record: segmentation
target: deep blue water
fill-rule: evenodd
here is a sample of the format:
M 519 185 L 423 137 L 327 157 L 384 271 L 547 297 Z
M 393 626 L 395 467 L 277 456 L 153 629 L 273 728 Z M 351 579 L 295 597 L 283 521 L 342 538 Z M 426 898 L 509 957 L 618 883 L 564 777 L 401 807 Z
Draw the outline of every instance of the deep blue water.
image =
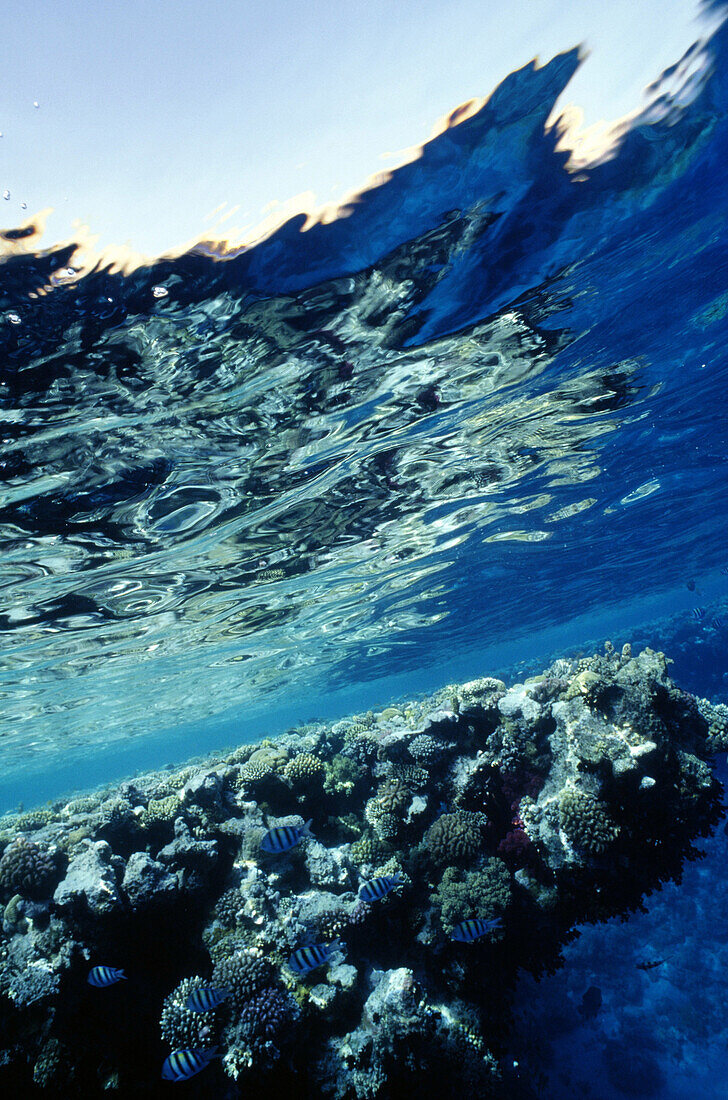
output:
M 516 677 L 553 657 L 611 640 L 664 648 L 681 687 L 728 701 L 728 552 L 726 548 L 728 305 L 726 174 L 728 167 L 728 31 L 724 26 L 664 75 L 644 113 L 629 123 L 607 156 L 585 166 L 560 145 L 560 124 L 546 122 L 579 62 L 576 50 L 512 74 L 472 118 L 458 117 L 410 163 L 367 191 L 336 221 L 307 228 L 296 217 L 258 244 L 227 254 L 213 244 L 123 275 L 104 267 L 75 271 L 73 248 L 40 250 L 34 233 L 5 232 L 0 270 L 0 582 L 1 807 L 34 802 L 309 719 L 330 717 L 489 672 Z M 568 951 L 565 971 L 529 996 L 533 1031 L 554 1053 L 548 1096 L 728 1096 L 723 1003 L 725 835 L 705 842 L 706 857 L 628 926 L 591 931 Z M 575 1006 L 590 983 L 604 989 L 604 1007 L 595 1021 L 581 1022 Z M 623 1081 L 623 1052 L 645 1051 L 644 1088 Z M 674 960 L 654 977 L 635 972 L 635 958 L 672 951 Z M 557 1005 L 564 1009 L 562 1039 L 542 1034 Z

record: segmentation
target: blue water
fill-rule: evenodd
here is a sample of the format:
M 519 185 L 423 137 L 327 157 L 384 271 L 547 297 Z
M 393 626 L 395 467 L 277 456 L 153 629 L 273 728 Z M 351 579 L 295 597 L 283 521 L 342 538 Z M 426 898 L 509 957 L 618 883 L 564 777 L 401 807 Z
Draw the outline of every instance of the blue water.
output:
M 579 64 L 577 50 L 511 74 L 472 118 L 459 116 L 412 161 L 366 191 L 339 219 L 303 229 L 304 217 L 293 218 L 264 240 L 229 253 L 213 243 L 124 275 L 102 264 L 90 272 L 74 269 L 74 248 L 39 250 L 36 233 L 4 233 L 0 274 L 0 644 L 1 807 L 32 803 L 309 720 L 333 717 L 484 673 L 518 676 L 550 658 L 611 640 L 662 647 L 682 688 L 728 700 L 728 554 L 726 540 L 728 333 L 728 29 L 722 27 L 655 83 L 650 103 L 600 159 L 583 164 L 565 145 L 552 108 Z M 532 1027 L 557 1002 L 571 1006 L 547 1096 L 685 1095 L 728 1096 L 721 1013 L 694 1007 L 700 989 L 724 1001 L 723 934 L 692 968 L 683 956 L 653 980 L 634 973 L 635 937 L 644 937 L 644 955 L 677 949 L 680 931 L 723 886 L 725 836 L 704 842 L 708 858 L 631 926 L 588 933 L 567 955 L 567 969 L 541 989 Z M 658 1065 L 644 1091 L 626 1091 L 616 1050 L 634 1043 Z M 589 1026 L 574 1015 L 579 996 L 594 983 L 604 987 L 605 1008 Z M 655 1018 L 679 1000 L 683 1030 L 656 1028 Z
M 618 609 L 623 633 L 633 629 L 638 598 L 662 599 L 666 616 L 683 604 L 687 580 L 725 579 L 725 355 L 728 303 L 725 287 L 726 32 L 723 28 L 656 84 L 650 104 L 599 163 L 584 167 L 560 145 L 561 125 L 546 120 L 580 61 L 576 50 L 511 74 L 472 118 L 459 116 L 412 161 L 363 194 L 344 217 L 305 229 L 297 216 L 261 242 L 224 255 L 212 244 L 123 276 L 105 267 L 76 272 L 73 249 L 38 251 L 32 234 L 5 233 L 0 334 L 1 458 L 5 484 L 0 520 L 4 779 L 29 799 L 25 775 L 46 797 L 63 769 L 85 762 L 112 776 L 117 756 L 133 767 L 157 761 L 186 728 L 200 750 L 214 746 L 221 729 L 270 727 L 330 710 L 333 692 L 344 707 L 378 680 L 395 677 L 398 690 L 478 664 L 505 645 L 531 656 L 539 639 L 581 621 L 583 638 L 599 637 L 599 619 Z

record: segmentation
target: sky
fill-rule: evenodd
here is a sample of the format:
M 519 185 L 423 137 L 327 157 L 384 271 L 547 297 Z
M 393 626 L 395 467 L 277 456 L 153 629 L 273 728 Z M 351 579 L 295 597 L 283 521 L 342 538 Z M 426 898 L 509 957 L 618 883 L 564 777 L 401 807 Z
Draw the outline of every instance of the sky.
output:
M 77 224 L 89 226 L 101 249 L 123 244 L 151 257 L 204 234 L 219 236 L 257 224 L 279 204 L 306 190 L 320 202 L 334 201 L 395 162 L 392 153 L 427 140 L 437 119 L 468 98 L 487 95 L 509 72 L 537 56 L 543 61 L 579 43 L 591 51 L 562 100 L 582 106 L 587 124 L 624 115 L 643 103 L 643 89 L 706 31 L 697 0 L 439 0 L 125 0 L 4 0 L 0 83 L 0 195 L 0 226 L 13 229 L 44 208 L 53 207 L 42 244 L 46 247 L 73 236 Z

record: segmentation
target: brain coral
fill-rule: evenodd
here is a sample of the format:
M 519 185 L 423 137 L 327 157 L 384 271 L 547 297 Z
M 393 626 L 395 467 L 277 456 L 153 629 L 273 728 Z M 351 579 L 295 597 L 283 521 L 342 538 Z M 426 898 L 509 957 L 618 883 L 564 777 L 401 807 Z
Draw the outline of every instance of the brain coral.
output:
M 611 818 L 605 806 L 594 797 L 574 788 L 568 788 L 561 794 L 558 805 L 560 826 L 571 843 L 576 847 L 586 852 L 595 854 L 604 850 L 619 834 L 619 827 Z
M 511 898 L 511 875 L 506 866 L 500 859 L 490 858 L 482 871 L 465 871 L 453 867 L 447 868 L 437 889 L 432 896 L 433 904 L 439 909 L 442 927 L 449 936 L 455 925 L 464 920 L 479 917 L 490 919 L 500 915 L 509 905 Z
M 430 827 L 424 839 L 433 862 L 441 866 L 455 863 L 467 863 L 480 851 L 482 844 L 481 826 L 485 821 L 483 814 L 460 810 L 441 815 Z
M 5 850 L 0 861 L 0 894 L 6 899 L 18 894 L 30 899 L 40 900 L 48 895 L 57 873 L 57 868 L 55 855 L 23 837 L 17 837 Z

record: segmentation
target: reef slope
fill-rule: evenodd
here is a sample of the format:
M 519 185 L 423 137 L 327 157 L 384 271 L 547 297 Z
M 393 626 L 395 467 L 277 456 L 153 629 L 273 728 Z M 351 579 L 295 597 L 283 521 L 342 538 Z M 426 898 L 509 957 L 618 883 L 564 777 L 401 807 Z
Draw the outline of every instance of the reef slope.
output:
M 577 923 L 628 914 L 697 853 L 693 840 L 707 834 L 720 817 L 720 790 L 709 757 L 728 748 L 728 710 L 681 691 L 670 681 L 665 655 L 646 649 L 636 657 L 607 645 L 604 654 L 581 660 L 558 660 L 542 674 L 513 687 L 491 677 L 448 687 L 432 696 L 329 724 L 313 724 L 179 770 L 141 776 L 112 789 L 0 819 L 0 896 L 4 909 L 0 955 L 0 1084 L 12 1095 L 157 1096 L 162 1061 L 172 1048 L 218 1049 L 219 1056 L 184 1089 L 195 1096 L 290 1095 L 346 1100 L 413 1096 L 530 1096 L 529 1086 L 503 1058 L 511 1025 L 510 1000 L 518 971 L 554 972 Z M 288 964 L 294 950 L 340 939 L 346 949 L 302 978 Z M 312 835 L 277 855 L 260 849 L 266 830 L 312 820 Z M 210 986 L 226 990 L 228 998 L 208 1012 L 190 1011 L 190 992 Z M 371 904 L 357 896 L 363 882 L 397 874 L 401 883 Z M 98 965 L 123 968 L 128 979 L 102 989 L 88 985 L 89 970 Z M 479 918 L 493 925 L 475 942 L 457 942 L 458 926 Z

